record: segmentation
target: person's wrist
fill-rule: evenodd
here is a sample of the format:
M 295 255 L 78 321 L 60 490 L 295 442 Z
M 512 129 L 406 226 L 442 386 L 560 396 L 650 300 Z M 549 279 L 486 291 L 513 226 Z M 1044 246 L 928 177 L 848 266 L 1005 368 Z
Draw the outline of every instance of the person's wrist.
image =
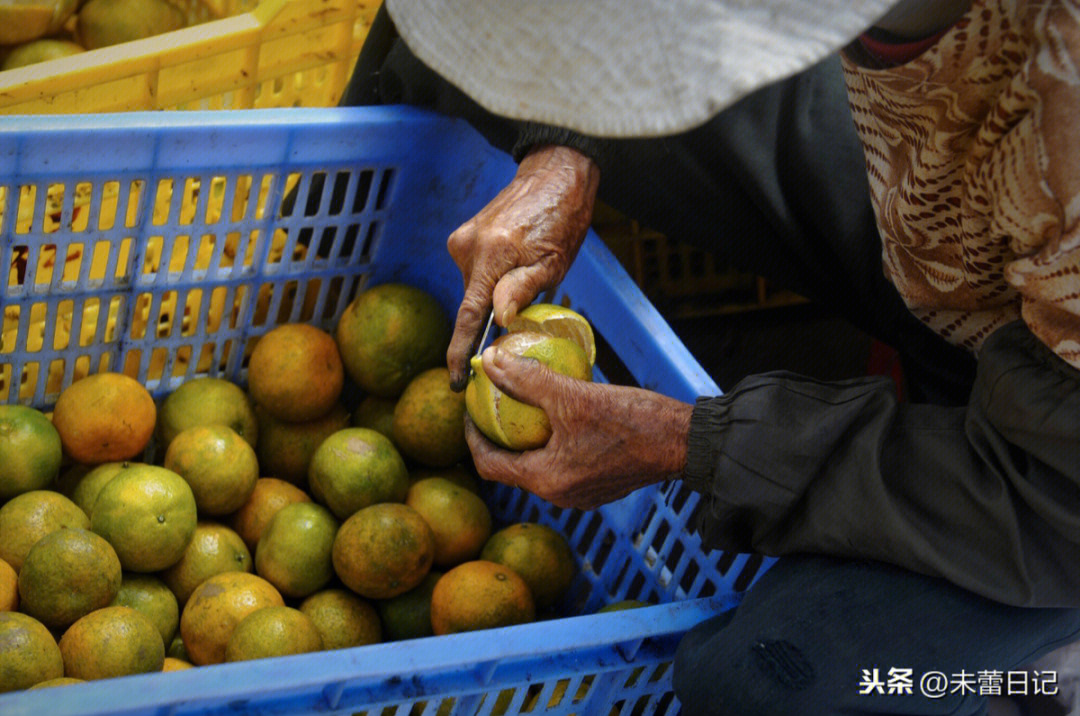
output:
M 688 442 L 693 405 L 672 400 L 666 411 L 668 415 L 665 424 L 667 428 L 665 443 L 668 447 L 664 452 L 665 460 L 662 470 L 666 476 L 665 480 L 677 479 L 682 476 L 686 469 L 688 449 Z
M 686 469 L 690 428 L 694 406 L 644 389 L 622 387 L 621 408 L 613 412 L 624 416 L 623 424 L 631 428 L 626 437 L 628 443 L 642 448 L 636 457 L 636 461 L 646 474 L 656 475 L 656 480 L 666 481 L 679 478 Z
M 571 147 L 547 144 L 534 146 L 521 161 L 517 172 L 519 176 L 542 171 L 547 172 L 554 172 L 560 175 L 569 177 L 574 184 L 590 189 L 593 196 L 599 181 L 599 167 L 589 156 Z

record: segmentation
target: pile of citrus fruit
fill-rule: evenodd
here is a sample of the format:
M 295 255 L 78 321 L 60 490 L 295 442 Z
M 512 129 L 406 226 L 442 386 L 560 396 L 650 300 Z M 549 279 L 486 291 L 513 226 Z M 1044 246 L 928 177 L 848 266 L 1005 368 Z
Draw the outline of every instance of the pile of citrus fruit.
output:
M 492 439 L 514 449 L 541 444 L 551 432 L 544 412 L 500 394 L 478 364 L 467 394 L 451 392 L 445 362 L 450 320 L 434 298 L 418 288 L 386 283 L 363 291 L 346 309 L 333 335 L 306 324 L 282 324 L 259 338 L 250 353 L 246 389 L 214 377 L 195 378 L 156 403 L 143 385 L 120 373 L 100 373 L 78 380 L 60 394 L 51 417 L 25 406 L 0 405 L 0 691 L 74 683 L 78 681 L 315 651 L 516 624 L 533 620 L 558 604 L 576 573 L 568 540 L 547 526 L 523 522 L 498 528 L 478 491 L 481 484 L 469 466 L 463 419 L 467 410 Z M 564 308 L 540 305 L 525 310 L 504 342 L 566 373 L 588 379 L 596 349 L 586 320 Z M 365 397 L 354 405 L 343 404 L 347 381 L 355 382 Z
M 182 3 L 168 0 L 19 0 L 0 4 L 0 70 L 12 69 L 90 50 L 149 37 L 185 27 L 189 19 Z

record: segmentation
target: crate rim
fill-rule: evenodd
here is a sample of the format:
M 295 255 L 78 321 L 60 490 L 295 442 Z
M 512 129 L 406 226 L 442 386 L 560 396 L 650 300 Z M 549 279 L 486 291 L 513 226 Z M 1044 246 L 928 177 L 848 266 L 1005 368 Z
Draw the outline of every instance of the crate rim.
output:
M 240 111 L 227 109 L 219 110 L 142 110 L 126 112 L 108 112 L 85 114 L 19 114 L 5 115 L 0 125 L 0 136 L 9 135 L 17 136 L 28 131 L 107 131 L 154 130 L 184 128 L 204 128 L 208 125 L 225 128 L 247 126 L 276 127 L 291 129 L 300 126 L 330 126 L 399 123 L 422 121 L 447 121 L 446 117 L 424 109 L 403 105 L 382 105 L 358 107 L 299 107 L 253 108 Z
M 615 670 L 631 664 L 637 650 L 646 640 L 679 634 L 735 605 L 735 595 L 693 599 L 613 612 L 560 618 L 561 622 L 583 627 L 554 630 L 544 621 L 508 627 L 398 642 L 389 642 L 296 656 L 216 665 L 178 672 L 142 674 L 81 684 L 77 689 L 26 690 L 0 695 L 0 708 L 7 716 L 34 715 L 41 713 L 82 715 L 105 712 L 87 710 L 87 704 L 99 700 L 110 705 L 109 714 L 142 713 L 179 707 L 198 708 L 200 703 L 219 703 L 224 699 L 238 699 L 250 694 L 245 688 L 253 678 L 275 685 L 273 691 L 259 694 L 268 698 L 281 693 L 310 694 L 313 699 L 322 698 L 330 711 L 353 706 L 336 704 L 344 690 L 412 674 L 439 674 L 450 670 L 462 672 L 461 654 L 468 654 L 469 671 L 477 677 L 477 687 L 482 689 L 498 664 L 589 650 L 610 648 Z M 115 691 L 118 683 L 129 683 L 122 710 L 116 711 Z M 441 649 L 420 649 L 428 640 L 438 640 Z M 452 692 L 431 695 L 434 699 L 453 698 Z M 190 692 L 196 681 L 200 689 L 196 695 Z M 471 693 L 471 689 L 460 689 L 457 693 Z M 243 671 L 245 678 L 235 678 Z

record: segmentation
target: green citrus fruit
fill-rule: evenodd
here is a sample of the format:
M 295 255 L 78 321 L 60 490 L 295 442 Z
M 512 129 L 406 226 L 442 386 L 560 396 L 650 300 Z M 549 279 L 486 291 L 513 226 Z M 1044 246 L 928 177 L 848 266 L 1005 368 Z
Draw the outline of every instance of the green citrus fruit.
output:
M 224 425 L 232 429 L 253 447 L 258 447 L 259 425 L 250 399 L 240 387 L 224 379 L 209 377 L 203 377 L 186 382 L 170 394 L 163 402 L 158 417 L 157 433 L 161 448 L 166 449 L 179 433 L 189 428 L 204 425 Z
M 508 566 L 520 575 L 528 583 L 537 607 L 543 609 L 553 605 L 559 600 L 570 586 L 576 571 L 573 554 L 565 537 L 555 530 L 544 525 L 532 523 L 519 523 L 505 528 L 492 535 L 483 548 L 480 558 Z
M 19 405 L 0 405 L 0 503 L 22 493 L 47 487 L 58 475 L 63 455 L 59 433 L 44 414 L 31 408 Z
M 286 597 L 302 598 L 312 594 L 327 584 L 334 575 L 331 554 L 334 540 L 339 524 L 326 507 L 309 502 L 298 502 L 283 507 L 271 518 L 258 543 L 255 555 L 256 572 L 275 586 Z
M 204 425 L 185 429 L 174 438 L 165 454 L 164 467 L 181 476 L 191 487 L 200 516 L 220 516 L 235 512 L 249 499 L 259 477 L 259 466 L 255 450 L 236 432 L 224 425 Z
M 140 612 L 150 620 L 161 635 L 164 645 L 169 645 L 177 632 L 179 624 L 179 607 L 176 597 L 160 579 L 152 575 L 127 573 L 123 575 L 119 590 L 111 605 L 130 607 Z
M 311 595 L 302 602 L 299 609 L 312 620 L 323 639 L 324 649 L 328 650 L 353 647 L 380 642 L 382 635 L 379 616 L 371 605 L 356 595 L 344 589 L 329 589 Z
M 65 527 L 90 528 L 89 519 L 75 503 L 57 492 L 45 490 L 33 490 L 14 497 L 0 508 L 0 557 L 19 572 L 30 548 L 46 535 Z
M 91 528 L 113 546 L 125 569 L 138 572 L 155 572 L 169 567 L 181 558 L 195 530 L 197 522 L 195 498 L 187 482 L 174 472 L 157 466 L 137 464 L 115 476 L 99 492 L 91 513 Z
M 250 613 L 238 623 L 230 638 L 225 651 L 225 661 L 231 662 L 283 656 L 319 651 L 323 649 L 323 641 L 317 628 L 309 617 L 297 609 L 285 606 L 269 606 Z
M 394 410 L 392 426 L 394 443 L 405 456 L 428 467 L 444 468 L 453 465 L 466 457 L 469 453 L 464 431 L 465 399 L 463 393 L 451 390 L 449 371 L 440 366 L 421 373 L 410 382 L 400 397 Z
M 384 630 L 386 638 L 393 641 L 433 636 L 431 624 L 431 596 L 442 573 L 434 570 L 427 574 L 422 582 L 415 588 L 403 594 L 377 602 L 377 606 Z
M 351 420 L 351 426 L 368 428 L 379 432 L 388 438 L 393 440 L 393 414 L 397 402 L 397 398 L 384 398 L 373 395 L 367 395 L 359 404 L 353 414 Z
M 111 606 L 94 611 L 81 618 L 69 627 L 60 640 L 59 645 L 64 661 L 66 676 L 88 680 L 113 678 L 127 675 L 161 671 L 165 656 L 165 648 L 157 628 L 142 612 L 127 606 Z
M 444 309 L 433 296 L 418 288 L 390 283 L 373 287 L 359 294 L 343 313 L 336 330 L 336 337 L 346 371 L 355 382 L 368 393 L 389 398 L 400 394 L 412 378 L 424 370 L 444 364 L 450 336 L 450 323 Z
M 120 561 L 112 547 L 102 538 L 90 531 L 77 528 L 64 528 L 51 533 L 37 542 L 28 554 L 19 575 L 19 591 L 22 610 L 52 628 L 66 627 L 85 615 L 109 605 L 118 593 L 122 578 Z
M 0 693 L 26 689 L 40 683 L 63 677 L 64 665 L 60 650 L 54 638 L 44 625 L 30 616 L 16 612 L 1 612 L 0 617 Z
M 403 502 L 408 489 L 408 473 L 405 463 L 391 441 L 381 434 L 365 428 L 347 428 L 332 435 L 319 446 L 312 458 L 309 468 L 309 483 L 313 496 L 328 507 L 340 519 L 346 519 L 360 509 L 381 502 Z

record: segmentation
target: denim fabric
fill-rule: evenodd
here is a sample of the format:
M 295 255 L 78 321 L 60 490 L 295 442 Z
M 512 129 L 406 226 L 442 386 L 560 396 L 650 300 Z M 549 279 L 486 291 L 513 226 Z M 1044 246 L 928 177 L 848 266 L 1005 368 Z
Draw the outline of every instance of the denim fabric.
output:
M 794 555 L 780 560 L 749 590 L 740 606 L 691 630 L 680 644 L 674 667 L 675 690 L 686 716 L 867 716 L 877 714 L 984 716 L 987 698 L 978 673 L 995 669 L 1006 675 L 1057 647 L 1080 637 L 1080 609 L 1038 609 L 1011 607 L 978 596 L 943 581 L 880 563 Z M 949 693 L 938 699 L 920 694 L 921 675 L 939 671 L 947 676 L 950 690 L 963 680 L 954 677 L 962 672 L 970 674 L 976 693 Z M 912 669 L 912 694 L 888 693 L 889 669 Z M 862 694 L 865 669 L 876 670 L 886 692 Z M 1010 690 L 1003 682 L 1001 695 Z

